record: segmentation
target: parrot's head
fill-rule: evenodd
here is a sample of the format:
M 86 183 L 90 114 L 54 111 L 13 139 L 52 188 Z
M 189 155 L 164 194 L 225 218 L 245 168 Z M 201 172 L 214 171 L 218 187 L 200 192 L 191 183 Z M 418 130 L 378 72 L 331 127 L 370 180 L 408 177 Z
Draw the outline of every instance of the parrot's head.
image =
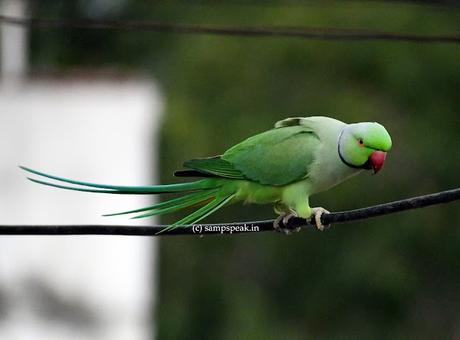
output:
M 391 137 L 385 128 L 380 124 L 373 122 L 362 122 L 364 123 L 349 124 L 343 129 L 339 137 L 338 146 L 338 152 L 341 160 L 347 165 L 354 168 L 372 170 L 376 173 L 382 169 L 385 160 L 386 154 L 390 149 L 392 145 Z

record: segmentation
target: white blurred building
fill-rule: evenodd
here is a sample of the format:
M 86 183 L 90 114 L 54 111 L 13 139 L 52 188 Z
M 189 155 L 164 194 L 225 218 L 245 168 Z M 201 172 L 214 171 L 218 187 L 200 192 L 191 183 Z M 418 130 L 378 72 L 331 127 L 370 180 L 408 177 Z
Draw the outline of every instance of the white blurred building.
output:
M 153 183 L 156 177 L 157 134 L 162 107 L 160 94 L 152 81 L 135 77 L 88 72 L 51 78 L 24 79 L 26 63 L 26 33 L 24 28 L 2 25 L 2 74 L 0 90 L 0 224 L 136 224 L 155 223 L 152 219 L 131 221 L 124 217 L 101 217 L 102 214 L 140 207 L 151 203 L 152 197 L 140 196 L 93 194 L 53 189 L 27 181 L 25 174 L 16 166 L 25 165 L 61 176 L 95 182 L 133 185 Z M 152 313 L 155 295 L 157 242 L 150 238 L 118 236 L 0 236 L 0 339 L 30 340 L 37 339 L 57 340 L 78 339 L 124 339 L 137 340 L 152 339 L 154 329 Z M 3 14 L 23 15 L 20 1 L 3 1 Z

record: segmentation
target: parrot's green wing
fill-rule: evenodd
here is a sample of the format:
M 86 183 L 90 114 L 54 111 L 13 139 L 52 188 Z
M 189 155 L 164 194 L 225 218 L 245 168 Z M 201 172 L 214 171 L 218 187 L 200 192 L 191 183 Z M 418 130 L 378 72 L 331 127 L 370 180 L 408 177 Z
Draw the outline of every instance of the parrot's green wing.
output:
M 175 174 L 177 176 L 185 176 L 189 175 L 191 176 L 196 175 L 200 176 L 207 175 L 227 178 L 234 179 L 247 179 L 242 172 L 238 170 L 229 162 L 221 158 L 221 156 L 216 156 L 207 158 L 194 159 L 184 162 L 184 167 L 195 170 L 191 172 L 187 170 L 183 171 L 176 171 Z
M 314 160 L 314 155 L 320 142 L 313 130 L 307 126 L 299 125 L 300 121 L 293 117 L 285 126 L 281 123 L 285 121 L 277 122 L 276 128 L 254 136 L 247 139 L 226 151 L 222 156 L 192 160 L 185 162 L 183 166 L 195 170 L 191 172 L 178 172 L 177 175 L 197 175 L 202 174 L 234 179 L 244 179 L 254 181 L 265 185 L 282 186 L 303 179 L 308 175 L 310 167 Z
M 320 143 L 320 140 L 313 130 L 304 126 L 287 126 L 273 129 L 249 138 L 228 150 L 222 156 L 223 159 L 231 163 L 235 169 L 240 170 L 246 178 L 267 185 L 282 186 L 303 179 L 308 175 L 310 167 L 314 160 L 315 152 Z

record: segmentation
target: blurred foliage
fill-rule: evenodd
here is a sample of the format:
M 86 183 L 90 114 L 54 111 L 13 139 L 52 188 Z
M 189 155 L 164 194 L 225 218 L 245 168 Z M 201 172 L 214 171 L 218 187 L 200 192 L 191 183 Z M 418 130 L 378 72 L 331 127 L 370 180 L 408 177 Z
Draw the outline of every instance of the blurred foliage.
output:
M 327 42 L 280 38 L 240 38 L 133 32 L 41 29 L 33 31 L 31 42 L 34 71 L 65 70 L 78 67 L 98 67 L 128 70 L 157 79 L 166 98 L 160 163 L 162 182 L 173 182 L 172 172 L 189 158 L 218 154 L 242 139 L 272 127 L 275 121 L 289 116 L 328 115 L 349 122 L 378 120 L 390 130 L 395 144 L 385 168 L 378 176 L 361 175 L 330 191 L 313 197 L 312 202 L 332 210 L 350 209 L 458 186 L 460 115 L 460 45 L 389 42 Z M 276 234 L 194 238 L 173 237 L 161 239 L 160 297 L 156 311 L 160 339 L 443 339 L 460 337 L 460 214 L 457 206 L 452 204 L 333 227 L 329 232 L 304 232 L 288 237 Z M 32 11 L 35 16 L 70 18 L 148 19 L 168 22 L 243 25 L 294 25 L 363 28 L 426 34 L 458 33 L 460 29 L 460 9 L 393 2 L 268 2 L 175 2 L 118 1 L 101 6 L 91 6 L 94 1 L 43 1 L 34 3 Z M 273 217 L 272 207 L 238 206 L 227 207 L 207 220 L 216 222 L 253 220 Z M 169 223 L 179 218 L 178 214 L 164 217 L 162 222 Z

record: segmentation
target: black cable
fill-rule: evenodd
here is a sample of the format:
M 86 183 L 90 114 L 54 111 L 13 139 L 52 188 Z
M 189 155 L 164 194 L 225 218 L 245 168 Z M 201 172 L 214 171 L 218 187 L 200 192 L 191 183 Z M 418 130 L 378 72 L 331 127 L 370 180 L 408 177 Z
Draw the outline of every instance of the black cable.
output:
M 222 234 L 250 233 L 268 231 L 275 231 L 273 224 L 274 220 L 266 220 L 262 221 L 210 224 L 199 224 L 182 227 L 173 230 L 158 234 L 169 226 L 165 225 L 143 226 L 108 225 L 0 225 L 0 235 L 124 235 L 147 236 L 156 236 Z M 323 214 L 321 220 L 324 225 L 335 223 L 341 223 L 364 219 L 433 205 L 452 202 L 460 199 L 460 188 L 386 203 L 359 209 L 347 211 Z M 294 217 L 288 220 L 287 226 L 281 226 L 288 229 L 292 229 L 315 226 L 314 219 L 307 220 L 300 218 Z

